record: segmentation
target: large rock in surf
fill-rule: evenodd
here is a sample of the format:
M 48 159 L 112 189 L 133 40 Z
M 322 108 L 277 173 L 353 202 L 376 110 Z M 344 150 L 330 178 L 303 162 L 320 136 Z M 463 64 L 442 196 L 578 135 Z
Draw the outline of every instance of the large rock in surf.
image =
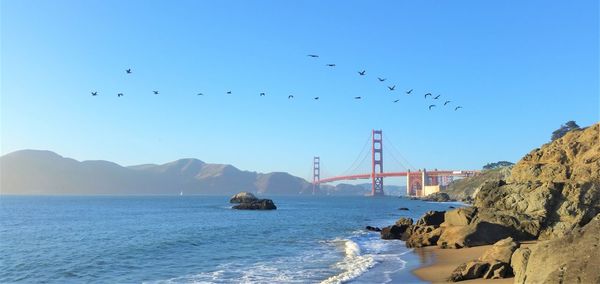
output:
M 249 192 L 240 192 L 231 197 L 230 202 L 231 203 L 244 203 L 258 201 L 258 199 L 256 196 Z
M 271 199 L 260 199 L 255 201 L 249 202 L 244 202 L 239 204 L 232 207 L 233 209 L 246 210 L 273 210 L 277 209 L 277 208 Z

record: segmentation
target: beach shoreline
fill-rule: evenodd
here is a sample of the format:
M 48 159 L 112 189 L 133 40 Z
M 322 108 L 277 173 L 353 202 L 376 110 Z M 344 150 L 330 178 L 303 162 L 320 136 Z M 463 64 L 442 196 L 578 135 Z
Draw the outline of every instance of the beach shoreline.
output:
M 447 283 L 452 271 L 462 263 L 479 258 L 486 250 L 492 247 L 492 245 L 474 247 L 458 249 L 444 249 L 434 246 L 419 248 L 414 248 L 414 253 L 418 255 L 421 259 L 421 263 L 424 263 L 425 265 L 410 271 L 421 280 L 431 283 Z M 459 283 L 468 283 L 472 284 L 483 283 L 490 283 L 494 284 L 505 283 L 514 283 L 514 277 L 501 279 L 477 279 L 462 281 Z

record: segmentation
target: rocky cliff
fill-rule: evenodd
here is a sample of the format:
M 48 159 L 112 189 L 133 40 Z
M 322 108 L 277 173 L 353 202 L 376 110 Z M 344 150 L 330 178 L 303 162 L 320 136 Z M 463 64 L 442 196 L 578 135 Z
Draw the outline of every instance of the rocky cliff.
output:
M 600 283 L 600 277 L 595 269 L 600 251 L 600 239 L 598 231 L 600 220 L 600 123 L 584 129 L 571 131 L 561 138 L 532 151 L 520 160 L 512 169 L 510 175 L 498 172 L 488 175 L 466 179 L 461 183 L 472 186 L 466 195 L 475 195 L 473 206 L 445 212 L 442 224 L 431 224 L 396 226 L 393 236 L 406 240 L 407 245 L 415 247 L 433 245 L 445 248 L 458 248 L 492 244 L 508 238 L 517 242 L 527 240 L 540 240 L 538 244 L 528 249 L 516 249 L 511 260 L 498 264 L 478 261 L 458 267 L 453 279 L 460 280 L 477 270 L 480 278 L 484 275 L 500 275 L 494 271 L 489 271 L 488 267 L 512 266 L 517 275 L 517 283 L 566 283 L 572 281 L 583 283 Z M 506 276 L 512 275 L 512 271 L 507 271 Z

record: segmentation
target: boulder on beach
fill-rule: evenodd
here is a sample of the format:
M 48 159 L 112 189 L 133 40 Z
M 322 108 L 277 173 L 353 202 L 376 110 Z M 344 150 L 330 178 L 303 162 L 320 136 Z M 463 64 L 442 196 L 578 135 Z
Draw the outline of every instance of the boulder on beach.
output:
M 249 202 L 244 202 L 239 204 L 232 207 L 233 209 L 244 210 L 273 210 L 277 209 L 277 208 L 271 199 L 260 199 L 255 201 Z
M 231 197 L 230 202 L 231 203 L 244 203 L 258 201 L 258 199 L 256 196 L 249 192 L 240 192 Z
M 491 279 L 496 279 L 509 277 L 513 276 L 510 264 L 513 252 L 517 249 L 518 245 L 511 237 L 504 239 L 497 242 L 480 257 L 476 260 L 470 261 L 459 265 L 453 272 L 449 280 L 456 282 L 457 281 L 480 278 Z

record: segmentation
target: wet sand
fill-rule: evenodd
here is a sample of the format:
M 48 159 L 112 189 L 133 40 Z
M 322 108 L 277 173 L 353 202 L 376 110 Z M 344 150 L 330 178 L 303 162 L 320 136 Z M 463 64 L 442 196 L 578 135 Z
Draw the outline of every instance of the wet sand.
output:
M 420 256 L 421 262 L 426 266 L 413 270 L 413 273 L 422 280 L 434 283 L 448 283 L 447 279 L 448 279 L 454 269 L 462 263 L 479 258 L 491 245 L 470 248 L 456 249 L 441 249 L 435 246 L 414 249 L 414 252 Z M 457 283 L 473 284 L 478 283 L 498 284 L 503 283 L 513 283 L 514 278 L 507 278 L 505 279 L 496 279 L 492 280 L 484 279 L 476 279 L 458 282 Z

